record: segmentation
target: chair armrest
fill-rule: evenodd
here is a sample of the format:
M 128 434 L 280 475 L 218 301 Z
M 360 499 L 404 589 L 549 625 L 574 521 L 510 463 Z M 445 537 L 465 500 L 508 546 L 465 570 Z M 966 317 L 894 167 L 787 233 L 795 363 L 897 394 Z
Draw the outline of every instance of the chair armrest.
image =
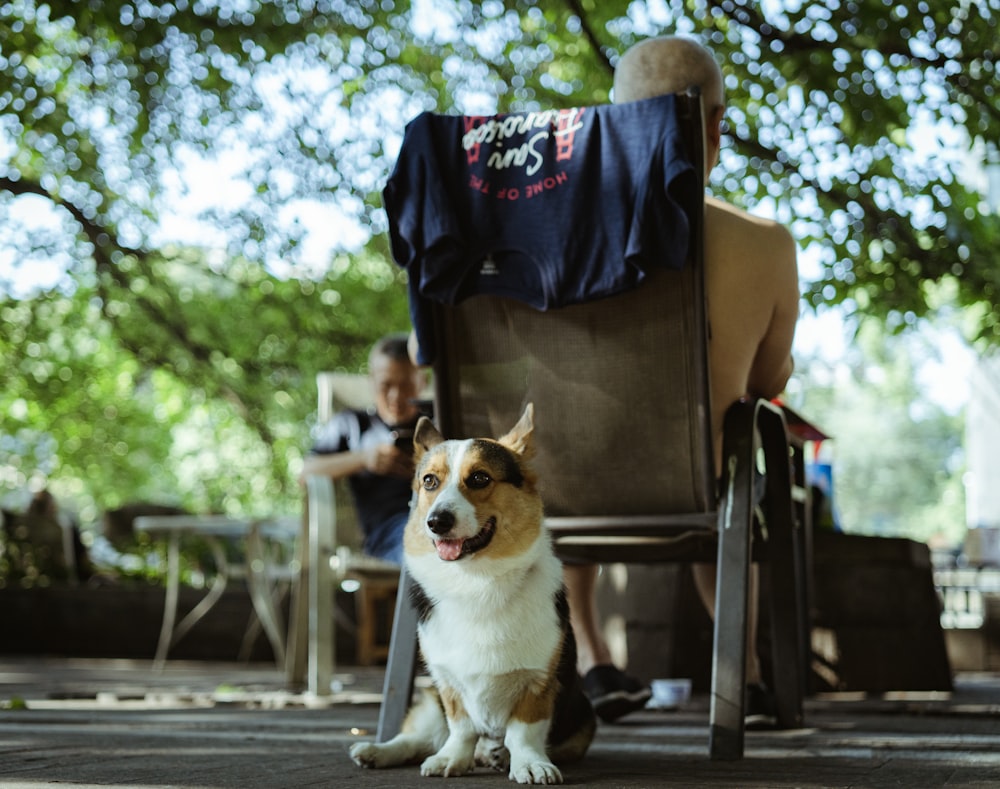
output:
M 334 659 L 333 608 L 334 580 L 330 568 L 336 545 L 336 503 L 333 481 L 327 476 L 311 475 L 306 478 L 305 505 L 298 553 L 300 566 L 293 610 L 288 666 L 288 677 L 291 684 L 297 686 L 304 683 L 309 693 L 319 696 L 329 695 Z
M 336 493 L 334 484 L 330 477 L 319 475 L 311 475 L 306 478 L 306 507 L 303 537 L 309 557 L 309 568 L 321 566 L 324 572 L 330 569 L 338 570 L 337 575 L 341 575 L 333 559 L 337 554 L 338 543 L 337 524 Z

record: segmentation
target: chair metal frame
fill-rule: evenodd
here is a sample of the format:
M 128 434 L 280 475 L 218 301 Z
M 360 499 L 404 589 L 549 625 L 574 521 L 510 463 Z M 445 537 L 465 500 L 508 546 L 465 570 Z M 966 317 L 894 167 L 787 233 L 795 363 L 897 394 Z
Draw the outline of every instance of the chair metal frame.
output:
M 694 394 L 680 407 L 679 442 L 688 446 L 678 457 L 687 467 L 677 474 L 679 508 L 656 511 L 566 512 L 566 502 L 546 500 L 546 523 L 561 557 L 603 563 L 717 561 L 718 571 L 711 693 L 709 751 L 712 759 L 741 759 L 744 747 L 745 665 L 747 646 L 748 586 L 751 560 L 762 561 L 770 570 L 770 605 L 778 723 L 787 728 L 801 725 L 804 657 L 801 630 L 804 578 L 801 549 L 795 535 L 788 438 L 781 410 L 763 399 L 746 399 L 732 405 L 725 416 L 721 482 L 715 482 L 708 363 L 709 329 L 704 281 L 702 201 L 697 200 L 684 272 L 656 272 L 632 292 L 540 314 L 524 304 L 478 295 L 459 305 L 434 305 L 436 410 L 443 435 L 453 438 L 495 434 L 483 431 L 483 419 L 465 420 L 469 391 L 479 387 L 482 407 L 505 412 L 493 420 L 502 425 L 514 404 L 499 407 L 489 399 L 507 397 L 484 381 L 464 379 L 464 345 L 478 345 L 470 336 L 477 324 L 498 320 L 512 331 L 536 319 L 522 334 L 544 333 L 544 321 L 551 321 L 556 333 L 566 328 L 584 336 L 623 329 L 608 324 L 614 314 L 627 316 L 634 299 L 654 299 L 677 287 L 684 316 L 664 320 L 682 320 L 685 345 L 678 374 Z M 415 615 L 409 600 L 410 580 L 404 570 L 397 602 L 377 738 L 383 742 L 398 732 L 412 693 L 417 651 Z M 699 189 L 703 189 L 704 129 L 700 96 L 678 95 L 679 120 Z M 767 469 L 763 527 L 752 542 L 755 517 L 754 478 L 759 453 Z M 518 408 L 531 398 L 531 371 L 525 380 L 508 381 Z M 664 470 L 648 476 L 649 485 L 667 490 L 673 483 Z M 544 499 L 548 474 L 561 472 L 558 462 L 539 469 Z M 554 442 L 572 443 L 573 435 L 550 435 Z M 573 487 L 570 480 L 556 482 L 555 489 Z M 546 419 L 536 403 L 536 425 Z M 551 393 L 561 384 L 558 380 L 545 383 Z M 545 466 L 543 445 L 536 465 Z M 586 487 L 586 480 L 576 480 L 576 488 Z
M 292 688 L 303 686 L 310 695 L 327 696 L 331 694 L 331 681 L 335 670 L 336 638 L 335 619 L 343 616 L 334 603 L 337 587 L 347 577 L 359 582 L 357 612 L 359 640 L 367 638 L 373 623 L 362 621 L 362 617 L 370 615 L 365 585 L 388 588 L 398 579 L 399 568 L 393 563 L 363 555 L 360 550 L 359 531 L 346 483 L 321 476 L 307 476 L 298 552 L 299 568 L 292 599 L 286 666 L 287 681 Z M 370 399 L 370 384 L 364 376 L 332 372 L 317 373 L 318 415 L 320 423 L 327 422 L 339 408 L 364 408 Z M 344 508 L 340 502 L 350 502 Z

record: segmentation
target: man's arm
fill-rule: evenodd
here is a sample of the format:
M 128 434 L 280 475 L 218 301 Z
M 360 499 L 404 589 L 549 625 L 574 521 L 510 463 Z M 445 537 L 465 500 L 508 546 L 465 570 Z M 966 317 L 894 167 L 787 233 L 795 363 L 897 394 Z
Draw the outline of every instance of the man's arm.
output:
M 758 348 L 748 377 L 748 388 L 751 393 L 771 399 L 783 391 L 794 368 L 791 352 L 799 310 L 799 292 L 795 241 L 785 227 L 775 225 L 768 234 L 768 254 L 771 258 L 771 265 L 767 268 L 773 275 L 767 290 L 772 294 L 774 300 L 770 322 Z
M 307 476 L 317 475 L 328 476 L 334 480 L 343 478 L 366 470 L 377 475 L 407 477 L 413 474 L 413 461 L 411 455 L 399 449 L 392 442 L 367 447 L 361 450 L 338 452 L 327 454 L 311 454 L 305 457 L 300 478 L 303 482 Z
M 348 451 L 328 454 L 312 454 L 305 457 L 301 475 L 303 479 L 308 476 L 327 476 L 335 480 L 360 472 L 366 468 L 365 452 L 355 451 Z

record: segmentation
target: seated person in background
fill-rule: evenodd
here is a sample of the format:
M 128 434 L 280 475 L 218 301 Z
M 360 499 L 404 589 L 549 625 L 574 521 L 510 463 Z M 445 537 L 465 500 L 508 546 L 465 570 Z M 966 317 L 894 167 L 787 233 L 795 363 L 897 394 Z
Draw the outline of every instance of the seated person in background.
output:
M 710 195 L 705 202 L 705 259 L 710 335 L 709 358 L 715 444 L 716 473 L 721 475 L 722 418 L 730 405 L 748 394 L 772 399 L 782 391 L 793 369 L 791 351 L 799 300 L 795 242 L 787 229 L 775 222 L 752 216 Z M 722 72 L 711 52 L 692 39 L 667 36 L 638 42 L 621 57 L 614 76 L 614 102 L 623 103 L 699 87 L 704 103 L 706 148 L 706 177 L 719 158 L 721 127 L 725 109 Z M 613 666 L 610 650 L 602 632 L 596 605 L 596 565 L 566 565 L 566 580 L 572 621 L 579 648 L 579 667 L 598 714 L 609 721 L 643 705 L 651 692 Z M 773 698 L 762 682 L 760 662 L 755 646 L 757 633 L 757 573 L 755 564 L 751 577 L 747 667 L 747 726 L 766 724 L 773 720 Z M 700 596 L 709 612 L 714 614 L 716 565 L 694 565 L 694 580 Z
M 364 411 L 346 410 L 338 413 L 326 424 L 317 427 L 313 449 L 305 459 L 301 479 L 314 475 L 327 476 L 333 479 L 348 478 L 364 537 L 363 548 L 366 554 L 398 563 L 402 562 L 402 534 L 408 516 L 413 472 L 412 443 L 413 430 L 421 413 L 416 399 L 424 385 L 423 373 L 409 360 L 406 334 L 385 336 L 372 347 L 369 358 L 369 374 L 373 389 L 375 406 Z

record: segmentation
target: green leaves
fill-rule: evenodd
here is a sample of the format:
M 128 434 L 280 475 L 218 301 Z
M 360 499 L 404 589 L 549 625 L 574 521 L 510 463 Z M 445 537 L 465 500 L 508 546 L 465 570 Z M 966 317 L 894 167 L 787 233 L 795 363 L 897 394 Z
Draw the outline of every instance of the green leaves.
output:
M 313 410 L 312 375 L 318 368 L 357 368 L 375 336 L 407 326 L 403 283 L 388 254 L 380 195 L 408 120 L 424 109 L 478 113 L 607 102 L 615 61 L 628 46 L 645 36 L 676 32 L 696 36 L 713 48 L 722 66 L 729 100 L 722 161 L 711 181 L 716 194 L 788 221 L 802 244 L 816 244 L 822 268 L 805 296 L 812 305 L 840 304 L 901 330 L 939 309 L 942 292 L 968 311 L 968 331 L 986 345 L 1000 340 L 998 220 L 984 209 L 978 151 L 1000 138 L 996 66 L 998 3 L 925 0 L 909 5 L 873 0 L 767 3 L 733 0 L 601 3 L 584 0 L 446 0 L 172 3 L 23 2 L 0 4 L 0 222 L 19 201 L 46 199 L 59 219 L 47 231 L 6 232 L 0 259 L 15 261 L 22 276 L 35 261 L 64 260 L 71 281 L 58 292 L 23 301 L 8 294 L 0 308 L 18 316 L 4 332 L 4 407 L 20 401 L 27 416 L 3 432 L 35 431 L 21 448 L 11 488 L 33 476 L 32 465 L 85 480 L 93 501 L 176 491 L 201 507 L 251 508 L 298 495 L 290 468 L 306 440 L 304 423 Z M 235 476 L 214 486 L 172 477 L 183 424 L 213 447 L 240 447 L 239 456 L 220 464 Z M 135 384 L 123 393 L 96 385 L 105 373 L 116 380 L 127 372 Z M 159 422 L 145 414 L 174 414 L 178 386 L 192 412 Z M 142 402 L 145 410 L 115 404 L 115 396 Z M 123 460 L 111 435 L 125 432 Z M 145 440 L 143 464 L 128 464 Z M 76 434 L 101 427 L 110 437 Z M 89 428 L 68 425 L 72 413 Z M 78 334 L 99 345 L 79 347 Z
M 0 458 L 6 488 L 18 490 L 34 479 L 51 478 L 57 492 L 74 500 L 87 521 L 96 520 L 102 510 L 140 499 L 180 504 L 199 512 L 262 513 L 299 507 L 294 462 L 309 445 L 308 429 L 315 412 L 315 373 L 327 369 L 359 369 L 373 334 L 407 327 L 404 291 L 398 273 L 378 260 L 312 281 L 278 278 L 246 260 L 222 276 L 189 249 L 181 266 L 179 259 L 133 260 L 122 266 L 128 278 L 106 277 L 91 287 L 80 285 L 70 297 L 54 292 L 26 300 L 5 299 L 0 306 L 5 329 L 0 345 L 5 364 L 0 375 L 0 412 L 5 413 Z

